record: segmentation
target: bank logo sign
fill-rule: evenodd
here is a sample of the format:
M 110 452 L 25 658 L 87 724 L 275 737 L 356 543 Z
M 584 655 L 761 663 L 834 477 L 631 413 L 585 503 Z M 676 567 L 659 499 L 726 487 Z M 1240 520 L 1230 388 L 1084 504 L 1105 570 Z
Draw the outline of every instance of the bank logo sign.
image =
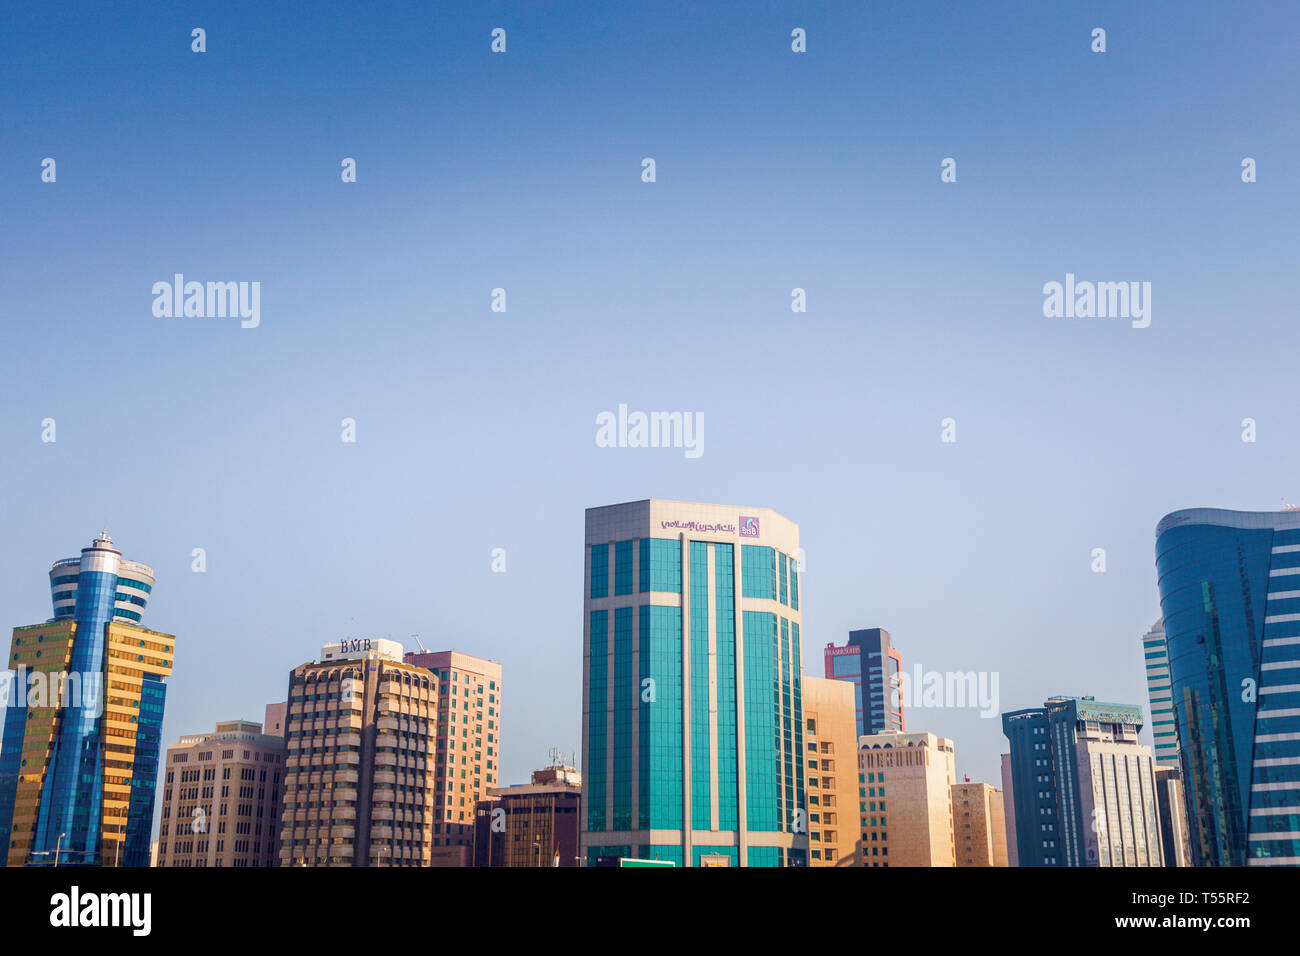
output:
M 742 515 L 739 519 L 740 524 L 739 535 L 742 537 L 748 537 L 755 538 L 760 537 L 760 529 L 759 518 L 751 516 L 746 516 Z

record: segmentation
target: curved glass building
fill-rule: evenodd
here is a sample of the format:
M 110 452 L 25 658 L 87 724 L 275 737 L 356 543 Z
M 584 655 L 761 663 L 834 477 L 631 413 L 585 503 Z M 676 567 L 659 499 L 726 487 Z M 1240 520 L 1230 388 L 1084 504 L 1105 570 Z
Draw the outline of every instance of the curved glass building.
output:
M 15 628 L 8 665 L 14 676 L 0 750 L 0 834 L 5 835 L 0 861 L 7 865 L 148 865 L 153 809 L 167 677 L 171 674 L 174 637 L 139 626 L 155 580 L 149 566 L 124 560 L 105 531 L 76 557 L 55 562 L 49 573 L 54 617 L 44 624 Z
M 1156 560 L 1167 647 L 1170 689 L 1180 747 L 1188 826 L 1194 865 L 1300 865 L 1300 512 L 1240 512 L 1216 509 L 1189 509 L 1166 515 L 1156 527 Z

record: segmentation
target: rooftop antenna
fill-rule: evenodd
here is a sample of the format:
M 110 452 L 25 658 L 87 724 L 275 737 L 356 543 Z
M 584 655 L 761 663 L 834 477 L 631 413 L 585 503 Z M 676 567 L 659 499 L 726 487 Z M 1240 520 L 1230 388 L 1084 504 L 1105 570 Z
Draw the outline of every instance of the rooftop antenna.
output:
M 418 634 L 411 634 L 412 638 L 417 644 L 420 649 L 421 653 L 427 654 L 428 652 L 421 642 Z

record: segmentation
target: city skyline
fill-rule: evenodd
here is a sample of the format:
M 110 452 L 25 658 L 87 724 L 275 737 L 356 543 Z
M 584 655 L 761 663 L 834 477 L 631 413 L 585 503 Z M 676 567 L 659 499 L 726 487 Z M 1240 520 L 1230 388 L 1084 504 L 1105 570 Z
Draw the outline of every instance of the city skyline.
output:
M 158 574 L 149 614 L 179 636 L 163 731 L 164 746 L 219 719 L 255 718 L 320 644 L 353 635 L 450 648 L 502 662 L 513 693 L 503 715 L 501 782 L 524 781 L 548 747 L 579 750 L 582 610 L 574 597 L 585 508 L 648 498 L 747 503 L 783 514 L 801 527 L 804 672 L 859 627 L 888 629 L 910 672 L 998 672 L 1001 713 L 1070 693 L 1148 705 L 1140 637 L 1160 614 L 1152 531 L 1161 516 L 1193 506 L 1264 512 L 1298 495 L 1286 349 L 1300 196 L 1291 186 L 1299 13 L 1281 2 L 1223 10 L 1103 2 L 1092 9 L 753 5 L 743 17 L 682 2 L 629 11 L 592 4 L 432 12 L 413 2 L 315 17 L 307 8 L 93 9 L 59 17 L 18 9 L 0 40 L 6 122 L 0 130 L 0 204 L 6 216 L 0 434 L 6 457 L 0 600 L 7 627 L 48 617 L 44 584 L 33 571 L 104 525 Z M 956 741 L 958 776 L 999 780 L 1000 722 L 972 709 L 908 705 L 907 726 Z M 1046 285 L 1136 282 L 1149 322 L 1045 315 Z M 160 311 L 158 285 L 178 277 L 258 292 L 257 323 Z M 646 448 L 601 428 L 627 411 L 678 414 L 696 443 Z M 496 27 L 509 32 L 508 51 L 491 51 Z M 1090 49 L 1095 28 L 1107 29 L 1106 52 Z M 791 50 L 793 29 L 806 30 L 807 52 Z

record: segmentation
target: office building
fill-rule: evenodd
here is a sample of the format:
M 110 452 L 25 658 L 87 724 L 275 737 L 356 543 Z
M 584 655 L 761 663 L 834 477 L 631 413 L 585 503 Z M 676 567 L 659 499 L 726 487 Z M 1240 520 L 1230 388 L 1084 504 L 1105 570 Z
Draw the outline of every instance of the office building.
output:
M 582 852 L 593 865 L 598 859 L 642 858 L 683 865 L 802 866 L 808 863 L 807 814 L 797 525 L 771 510 L 653 500 L 587 509 L 585 528 L 583 646 L 583 777 Z
M 214 732 L 182 736 L 167 752 L 159 836 L 160 846 L 157 865 L 165 867 L 267 867 L 277 865 L 285 744 L 283 736 L 264 733 L 262 723 L 234 719 L 217 723 Z M 276 710 L 284 704 L 267 707 L 268 726 Z
M 580 864 L 579 839 L 579 817 L 582 789 L 581 776 L 575 767 L 556 764 L 533 773 L 529 784 L 490 789 L 487 797 L 477 803 L 473 865 L 501 867 L 573 867 Z
M 954 743 L 928 732 L 889 732 L 860 737 L 858 754 L 861 857 L 863 867 L 955 867 L 956 851 L 951 788 L 956 784 Z
M 1156 563 L 1193 866 L 1291 866 L 1300 864 L 1300 511 L 1245 512 L 1193 508 L 1166 515 L 1156 527 Z
M 858 866 L 858 828 L 855 807 L 857 796 L 857 743 L 854 693 L 848 682 L 804 676 L 802 690 L 806 749 L 805 753 L 809 842 L 809 866 Z
M 142 628 L 140 623 L 155 581 L 149 566 L 124 559 L 105 531 L 76 557 L 55 562 L 49 573 L 54 615 L 48 623 L 14 628 L 9 665 L 14 674 L 0 749 L 0 834 L 6 834 L 4 860 L 8 866 L 47 865 L 148 866 L 167 679 L 173 670 L 174 636 Z
M 1100 702 L 1091 697 L 1053 697 L 1042 707 L 1003 714 L 1003 729 L 1010 742 L 1015 820 L 1019 866 L 1163 866 L 1151 749 L 1137 742 L 1142 723 L 1140 707 Z
M 972 783 L 967 781 L 952 786 L 952 806 L 956 867 L 1008 867 L 1007 836 L 1002 792 L 991 785 L 983 783 Z
M 1181 867 L 1190 866 L 1191 852 L 1189 836 L 1186 823 L 1185 807 L 1180 769 L 1156 766 L 1155 778 L 1163 857 L 1167 867 Z
M 280 866 L 431 866 L 435 817 L 438 805 L 434 769 L 439 679 L 425 668 L 403 663 L 401 645 L 388 640 L 351 639 L 322 648 L 320 661 L 299 665 L 290 675 L 287 698 L 285 780 L 279 844 Z
M 851 630 L 844 646 L 826 645 L 824 658 L 826 678 L 852 683 L 854 687 L 858 736 L 906 731 L 902 683 L 902 665 L 900 652 L 892 646 L 889 632 L 880 628 Z
M 1158 767 L 1179 767 L 1179 750 L 1175 716 L 1172 701 L 1168 659 L 1163 621 L 1159 619 L 1142 638 L 1144 662 L 1150 704 L 1151 726 L 1154 744 L 1153 750 Z
M 432 860 L 434 866 L 470 866 L 475 832 L 475 811 L 478 804 L 499 781 L 502 672 L 500 663 L 451 650 L 440 652 L 407 652 L 405 662 L 429 670 L 437 677 L 439 690 L 435 774 L 435 813 Z

